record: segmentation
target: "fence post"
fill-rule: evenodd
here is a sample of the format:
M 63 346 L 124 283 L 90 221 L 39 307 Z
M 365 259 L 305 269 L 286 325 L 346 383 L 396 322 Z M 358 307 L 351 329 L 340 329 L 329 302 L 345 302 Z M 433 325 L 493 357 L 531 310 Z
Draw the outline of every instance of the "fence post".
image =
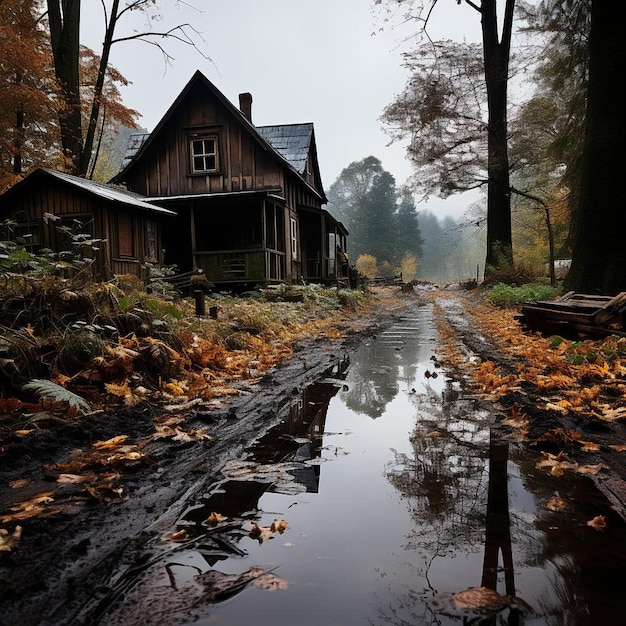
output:
M 205 316 L 206 311 L 205 308 L 205 299 L 203 290 L 194 290 L 193 294 L 195 301 L 196 316 Z

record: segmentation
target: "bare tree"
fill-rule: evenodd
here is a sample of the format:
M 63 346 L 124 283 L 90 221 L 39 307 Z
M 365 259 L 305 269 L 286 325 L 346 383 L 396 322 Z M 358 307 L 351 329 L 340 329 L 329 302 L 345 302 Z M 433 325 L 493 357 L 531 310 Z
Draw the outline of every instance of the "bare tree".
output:
M 497 18 L 498 0 L 457 0 L 458 5 L 462 2 L 476 11 L 481 19 L 483 66 L 487 105 L 487 236 L 486 277 L 495 268 L 512 264 L 511 194 L 507 145 L 507 104 L 511 41 L 515 0 L 500 0 L 504 8 L 502 21 Z M 377 0 L 376 4 L 393 3 L 411 7 L 405 14 L 405 18 L 418 20 L 426 33 L 431 14 L 442 0 Z
M 165 40 L 174 40 L 190 46 L 207 58 L 200 50 L 199 43 L 201 39 L 197 30 L 186 22 L 163 31 L 147 30 L 126 35 L 116 35 L 121 19 L 131 13 L 142 12 L 153 17 L 158 5 L 157 0 L 128 0 L 123 4 L 118 0 L 101 0 L 105 31 L 100 63 L 92 97 L 91 110 L 84 139 L 80 115 L 80 100 L 78 62 L 79 56 L 80 0 L 47 0 L 49 15 L 52 47 L 55 65 L 55 72 L 63 90 L 66 105 L 62 110 L 60 120 L 64 151 L 70 162 L 70 167 L 75 174 L 82 176 L 87 174 L 92 156 L 98 121 L 103 100 L 103 93 L 112 46 L 117 43 L 138 40 L 156 46 L 168 64 L 174 59 L 167 51 L 164 44 Z

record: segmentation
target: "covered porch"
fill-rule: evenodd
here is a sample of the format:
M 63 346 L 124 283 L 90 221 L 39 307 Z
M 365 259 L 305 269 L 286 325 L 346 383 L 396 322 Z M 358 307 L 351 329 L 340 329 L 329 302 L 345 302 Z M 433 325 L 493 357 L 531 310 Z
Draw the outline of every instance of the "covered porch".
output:
M 302 261 L 303 279 L 307 282 L 331 283 L 349 281 L 349 265 L 346 250 L 348 232 L 341 222 L 337 221 L 327 210 L 313 207 L 299 206 L 298 211 L 300 226 L 300 244 Z
M 175 209 L 179 216 L 176 227 L 165 234 L 166 262 L 177 265 L 181 271 L 201 269 L 210 282 L 225 285 L 268 284 L 287 280 L 287 220 L 284 199 L 277 195 L 265 192 L 244 192 L 236 194 L 214 194 L 210 196 L 169 199 L 167 206 Z

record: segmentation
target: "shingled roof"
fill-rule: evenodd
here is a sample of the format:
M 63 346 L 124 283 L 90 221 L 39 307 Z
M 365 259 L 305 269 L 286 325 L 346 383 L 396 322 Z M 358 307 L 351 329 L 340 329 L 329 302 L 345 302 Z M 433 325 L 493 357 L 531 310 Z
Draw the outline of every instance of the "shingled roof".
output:
M 313 123 L 305 123 L 301 124 L 255 127 L 259 133 L 272 147 L 277 152 L 301 175 L 304 174 L 309 153 L 313 127 Z

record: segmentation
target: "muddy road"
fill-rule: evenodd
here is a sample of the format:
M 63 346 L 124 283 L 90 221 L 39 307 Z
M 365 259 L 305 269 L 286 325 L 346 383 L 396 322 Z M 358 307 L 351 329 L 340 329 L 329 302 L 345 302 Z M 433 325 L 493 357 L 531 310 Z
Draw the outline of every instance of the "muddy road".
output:
M 560 482 L 536 468 L 540 452 L 521 443 L 503 421 L 499 405 L 465 392 L 461 373 L 444 368 L 437 355 L 439 340 L 433 319 L 433 301 L 411 293 L 367 319 L 346 339 L 303 342 L 295 356 L 252 385 L 240 384 L 239 395 L 214 406 L 190 405 L 186 427 L 207 429 L 213 439 L 186 441 L 156 440 L 141 449 L 141 459 L 119 472 L 125 498 L 108 502 L 82 497 L 79 486 L 69 480 L 47 505 L 50 514 L 25 520 L 21 539 L 12 551 L 0 551 L 0 624 L 10 626 L 85 624 L 293 624 L 388 624 L 452 624 L 468 617 L 467 607 L 454 607 L 453 590 L 501 584 L 503 593 L 518 590 L 533 612 L 506 599 L 497 611 L 503 623 L 590 625 L 615 620 L 619 610 L 618 572 L 624 569 L 623 466 L 596 476 L 574 476 Z M 139 441 L 152 427 L 152 412 L 147 408 L 96 417 L 86 426 L 64 427 L 52 435 L 42 432 L 26 450 L 16 445 L 5 450 L 0 477 L 3 486 L 28 477 L 28 486 L 2 490 L 1 509 L 49 490 L 52 479 L 42 466 L 67 459 L 75 449 L 122 434 Z M 442 299 L 437 304 L 467 359 L 498 359 L 503 366 L 515 367 L 472 322 L 461 300 Z M 296 545 L 323 528 L 306 566 L 298 562 Z M 372 555 L 374 575 L 343 589 L 342 583 L 372 566 L 362 555 Z M 552 425 L 553 416 L 535 413 L 537 434 Z M 600 531 L 586 524 L 594 515 L 603 517 L 609 528 Z M 291 603 L 280 608 L 280 592 L 290 584 Z M 309 571 L 310 563 L 334 559 L 336 564 Z M 312 495 L 326 507 L 316 512 L 310 507 Z M 377 607 L 363 613 L 369 597 L 377 597 Z M 617 427 L 603 437 L 619 440 L 622 432 Z M 502 519 L 507 520 L 508 544 L 502 541 Z M 574 580 L 577 584 L 575 603 L 568 594 Z M 262 611 L 276 611 L 272 618 L 261 622 Z M 531 410 L 533 398 L 516 397 Z M 498 568 L 498 550 L 502 550 L 505 562 Z M 509 474 L 508 482 L 493 479 Z

